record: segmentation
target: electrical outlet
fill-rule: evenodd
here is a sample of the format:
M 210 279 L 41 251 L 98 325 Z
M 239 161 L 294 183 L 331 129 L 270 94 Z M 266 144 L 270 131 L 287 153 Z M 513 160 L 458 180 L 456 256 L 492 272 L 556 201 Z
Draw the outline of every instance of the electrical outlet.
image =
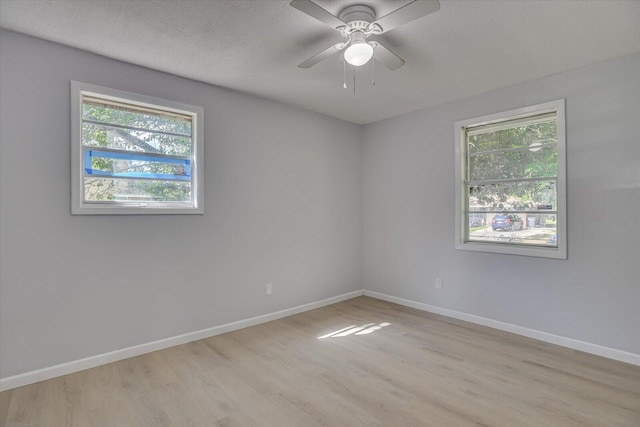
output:
M 265 286 L 265 295 L 268 296 L 272 295 L 272 291 L 273 291 L 271 283 L 267 283 Z
M 442 283 L 442 279 L 438 277 L 438 278 L 435 279 L 435 288 L 438 290 L 442 290 L 443 288 Z

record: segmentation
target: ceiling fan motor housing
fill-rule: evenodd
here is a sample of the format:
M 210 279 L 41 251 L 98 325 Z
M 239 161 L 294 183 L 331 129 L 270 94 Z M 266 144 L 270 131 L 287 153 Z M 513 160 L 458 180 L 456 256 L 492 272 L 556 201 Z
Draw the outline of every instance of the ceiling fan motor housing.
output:
M 338 16 L 338 18 L 344 22 L 349 23 L 353 21 L 365 21 L 366 23 L 370 23 L 375 21 L 375 13 L 372 8 L 365 5 L 354 5 L 346 8 L 342 10 Z
M 363 34 L 365 39 L 372 34 L 378 33 L 382 30 L 378 25 L 372 24 L 375 20 L 376 15 L 373 9 L 365 5 L 353 5 L 342 10 L 339 15 L 339 19 L 346 23 L 346 25 L 338 28 L 337 29 L 343 36 L 348 38 L 353 34 L 359 32 Z

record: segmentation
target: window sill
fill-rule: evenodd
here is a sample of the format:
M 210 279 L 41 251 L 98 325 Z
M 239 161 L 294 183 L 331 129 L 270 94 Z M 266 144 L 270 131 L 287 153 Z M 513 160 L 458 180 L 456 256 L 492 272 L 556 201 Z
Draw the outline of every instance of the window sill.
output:
M 519 245 L 498 244 L 475 242 L 464 242 L 456 245 L 457 250 L 503 254 L 545 258 L 567 260 L 567 254 L 566 247 L 559 246 L 557 247 L 527 247 Z

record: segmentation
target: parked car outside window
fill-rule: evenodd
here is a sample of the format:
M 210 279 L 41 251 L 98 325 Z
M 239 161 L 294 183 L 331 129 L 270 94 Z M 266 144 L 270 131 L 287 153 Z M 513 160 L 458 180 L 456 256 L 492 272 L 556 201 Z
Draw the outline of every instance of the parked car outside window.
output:
M 524 225 L 523 221 L 518 215 L 512 214 L 499 214 L 494 216 L 491 224 L 493 231 L 499 230 L 512 231 L 522 230 Z

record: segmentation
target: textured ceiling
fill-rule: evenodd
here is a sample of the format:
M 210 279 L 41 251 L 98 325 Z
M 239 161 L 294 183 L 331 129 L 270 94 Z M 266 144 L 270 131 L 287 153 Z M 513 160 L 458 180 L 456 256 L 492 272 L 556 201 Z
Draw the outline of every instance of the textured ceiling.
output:
M 334 30 L 289 6 L 289 0 L 63 0 L 51 1 L 29 0 L 0 0 L 0 25 L 4 28 L 58 42 L 117 59 L 279 101 L 360 124 L 371 122 L 604 60 L 640 51 L 640 0 L 562 0 L 552 1 L 524 0 L 442 0 L 439 11 L 380 36 L 386 45 L 406 61 L 405 66 L 393 72 L 376 65 L 376 85 L 371 86 L 371 67 L 362 67 L 356 74 L 356 95 L 349 76 L 349 90 L 342 89 L 343 68 L 337 55 L 309 69 L 298 69 L 297 64 L 342 39 Z M 368 4 L 381 16 L 405 4 L 408 0 L 355 0 L 351 1 L 317 0 L 318 4 L 335 14 L 351 3 Z

